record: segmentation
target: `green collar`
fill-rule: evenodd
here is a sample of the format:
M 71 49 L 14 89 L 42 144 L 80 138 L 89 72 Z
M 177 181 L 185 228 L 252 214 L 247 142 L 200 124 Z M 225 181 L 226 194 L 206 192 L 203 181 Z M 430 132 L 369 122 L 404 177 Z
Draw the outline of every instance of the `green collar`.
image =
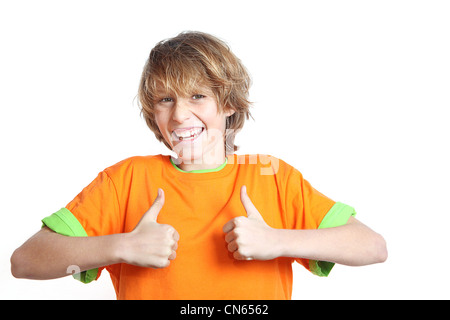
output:
M 170 157 L 170 161 L 174 168 L 179 171 L 185 173 L 203 173 L 216 172 L 221 170 L 226 166 L 227 162 L 227 158 L 225 158 L 225 162 L 223 164 L 216 168 L 212 169 L 205 169 L 199 170 L 185 171 L 180 168 L 173 162 L 172 157 Z

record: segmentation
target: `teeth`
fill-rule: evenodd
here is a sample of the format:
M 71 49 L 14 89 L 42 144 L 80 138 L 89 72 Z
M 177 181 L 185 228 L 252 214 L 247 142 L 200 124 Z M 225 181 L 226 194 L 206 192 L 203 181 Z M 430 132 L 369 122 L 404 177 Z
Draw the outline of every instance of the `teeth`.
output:
M 201 128 L 191 128 L 193 129 L 185 130 L 174 130 L 175 134 L 180 140 L 192 137 L 197 135 L 201 133 L 203 129 Z

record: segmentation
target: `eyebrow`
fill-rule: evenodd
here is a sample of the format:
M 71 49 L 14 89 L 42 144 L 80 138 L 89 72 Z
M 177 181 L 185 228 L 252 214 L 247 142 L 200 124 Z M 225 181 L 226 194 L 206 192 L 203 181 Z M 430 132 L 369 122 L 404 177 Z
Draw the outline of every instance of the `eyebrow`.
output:
M 193 96 L 191 95 L 201 94 L 207 96 L 213 96 L 214 94 L 213 90 L 210 88 L 206 86 L 200 86 L 193 88 L 187 96 Z M 156 99 L 163 97 L 170 97 L 179 96 L 181 95 L 176 92 L 172 92 L 159 89 L 155 91 L 155 95 Z

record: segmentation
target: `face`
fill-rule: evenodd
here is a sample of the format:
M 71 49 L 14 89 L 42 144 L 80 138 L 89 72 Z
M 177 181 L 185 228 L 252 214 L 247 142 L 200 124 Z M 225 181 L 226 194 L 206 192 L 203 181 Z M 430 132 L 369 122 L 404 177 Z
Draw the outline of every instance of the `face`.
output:
M 178 164 L 196 164 L 200 168 L 214 167 L 223 163 L 225 156 L 225 151 L 224 136 L 226 125 L 226 118 L 235 112 L 231 110 L 219 112 L 215 97 L 212 91 L 208 88 L 204 87 L 200 87 L 197 91 L 186 97 L 181 97 L 171 94 L 159 93 L 155 107 L 155 119 L 159 129 L 167 143 L 169 144 L 178 157 Z

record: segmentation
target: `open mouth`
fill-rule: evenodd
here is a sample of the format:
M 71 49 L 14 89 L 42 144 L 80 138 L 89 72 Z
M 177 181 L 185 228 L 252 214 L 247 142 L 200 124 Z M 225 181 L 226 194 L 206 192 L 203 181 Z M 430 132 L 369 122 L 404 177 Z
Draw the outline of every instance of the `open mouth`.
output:
M 195 140 L 198 136 L 200 136 L 205 129 L 204 127 L 189 127 L 191 128 L 175 129 L 172 134 L 172 137 L 174 141 L 191 141 Z

